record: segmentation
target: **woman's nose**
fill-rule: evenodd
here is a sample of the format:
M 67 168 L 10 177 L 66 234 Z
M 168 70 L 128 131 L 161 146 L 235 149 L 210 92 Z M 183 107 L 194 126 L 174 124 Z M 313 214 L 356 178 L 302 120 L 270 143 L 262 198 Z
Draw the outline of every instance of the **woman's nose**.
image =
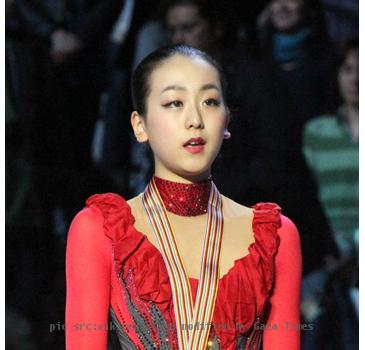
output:
M 189 128 L 204 128 L 203 118 L 202 117 L 201 112 L 198 107 L 195 107 L 195 106 L 191 108 L 190 107 L 188 111 L 187 109 L 186 122 L 186 127 Z

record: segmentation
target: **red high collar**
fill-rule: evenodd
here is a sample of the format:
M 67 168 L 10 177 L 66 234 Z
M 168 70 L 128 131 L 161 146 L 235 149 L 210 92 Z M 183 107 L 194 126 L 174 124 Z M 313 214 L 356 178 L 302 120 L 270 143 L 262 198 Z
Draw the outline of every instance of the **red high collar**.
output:
M 154 180 L 166 209 L 168 211 L 181 216 L 195 216 L 207 213 L 208 201 L 209 199 L 212 181 L 210 176 L 207 180 L 189 184 L 175 182 L 167 180 L 154 176 Z

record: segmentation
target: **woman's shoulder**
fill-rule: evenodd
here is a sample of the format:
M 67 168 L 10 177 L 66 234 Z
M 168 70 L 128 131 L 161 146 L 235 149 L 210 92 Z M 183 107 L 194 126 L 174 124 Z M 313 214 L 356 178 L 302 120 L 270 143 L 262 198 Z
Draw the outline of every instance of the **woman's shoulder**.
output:
M 281 214 L 280 217 L 281 224 L 278 233 L 279 236 L 281 241 L 281 245 L 294 246 L 299 246 L 300 248 L 300 236 L 297 228 L 295 224 L 291 219 L 286 216 Z
M 136 196 L 131 198 L 127 200 L 127 204 L 132 208 L 134 208 L 140 204 L 141 202 L 142 197 L 143 193 L 141 193 L 137 195 Z
M 86 250 L 90 252 L 103 250 L 103 247 L 106 247 L 108 240 L 104 232 L 104 218 L 100 210 L 94 207 L 85 207 L 76 214 L 71 223 L 68 231 L 67 240 L 67 252 L 74 251 L 82 251 Z
M 106 220 L 116 216 L 119 218 L 123 218 L 128 221 L 132 221 L 131 211 L 130 207 L 128 203 L 120 194 L 109 192 L 105 193 L 92 195 L 85 202 L 87 208 L 96 208 L 100 210 Z
M 134 223 L 134 219 L 132 215 L 130 207 L 123 197 L 116 193 L 104 193 L 102 194 L 95 194 L 89 197 L 85 202 L 86 206 L 77 213 L 71 224 L 71 229 L 75 227 L 82 228 L 77 232 L 90 232 L 103 231 L 105 235 L 114 240 L 122 234 L 122 231 L 126 231 L 128 227 Z
M 249 207 L 241 204 L 227 197 L 222 195 L 223 201 L 223 205 L 225 217 L 243 217 L 250 218 L 260 221 L 261 219 L 266 220 L 280 221 L 281 217 L 281 208 L 278 204 L 270 202 L 259 202 L 256 204 Z
M 117 210 L 121 208 L 123 208 L 128 209 L 128 205 L 125 199 L 119 194 L 111 192 L 106 192 L 108 193 L 96 194 L 95 194 L 89 197 L 86 201 L 86 205 L 87 207 L 91 207 L 93 206 L 98 208 L 102 211 L 111 210 Z
M 102 228 L 104 220 L 102 213 L 98 209 L 91 207 L 85 207 L 79 211 L 75 216 L 72 221 L 70 227 L 70 231 L 85 232 L 85 231 L 90 232 L 94 232 L 98 228 Z
M 108 211 L 114 211 L 110 209 L 117 209 L 121 207 L 125 207 L 125 201 L 123 197 L 115 193 L 105 193 L 101 194 L 95 194 L 89 197 L 85 202 L 85 207 L 80 210 L 75 216 L 72 221 L 71 225 L 85 226 L 102 226 L 105 220 L 105 217 Z
M 223 210 L 225 218 L 239 218 L 237 217 L 249 218 L 253 216 L 253 208 L 248 207 L 238 203 L 228 197 L 222 195 L 223 205 Z

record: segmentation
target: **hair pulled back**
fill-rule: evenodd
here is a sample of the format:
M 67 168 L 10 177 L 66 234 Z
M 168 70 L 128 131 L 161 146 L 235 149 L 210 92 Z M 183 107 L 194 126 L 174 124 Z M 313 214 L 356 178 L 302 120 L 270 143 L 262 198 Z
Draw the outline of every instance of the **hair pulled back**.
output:
M 149 81 L 151 74 L 161 63 L 170 58 L 177 55 L 194 58 L 200 58 L 214 67 L 218 72 L 222 89 L 223 97 L 225 101 L 226 84 L 221 66 L 211 56 L 204 52 L 195 48 L 185 45 L 176 45 L 172 46 L 168 46 L 162 47 L 154 51 L 144 58 L 134 71 L 132 77 L 131 86 L 132 100 L 134 109 L 142 116 L 146 116 L 147 110 L 147 101 L 150 91 L 150 81 Z

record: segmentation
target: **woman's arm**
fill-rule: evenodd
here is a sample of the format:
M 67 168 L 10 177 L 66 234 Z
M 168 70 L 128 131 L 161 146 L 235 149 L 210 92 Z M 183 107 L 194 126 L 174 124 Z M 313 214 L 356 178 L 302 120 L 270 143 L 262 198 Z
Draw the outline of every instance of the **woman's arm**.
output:
M 300 238 L 297 230 L 294 224 L 286 217 L 282 215 L 282 225 L 278 232 L 280 239 L 280 243 L 275 261 L 275 284 L 273 294 L 270 300 L 271 304 L 271 310 L 264 333 L 263 344 L 263 350 L 300 350 L 300 292 L 301 286 L 302 264 L 300 242 Z
M 68 235 L 66 257 L 66 282 L 67 286 L 66 309 L 66 350 L 107 350 L 107 328 L 110 297 L 111 246 L 108 238 L 104 235 L 103 224 L 104 220 L 101 212 L 93 208 L 88 208 L 82 210 L 73 220 Z

